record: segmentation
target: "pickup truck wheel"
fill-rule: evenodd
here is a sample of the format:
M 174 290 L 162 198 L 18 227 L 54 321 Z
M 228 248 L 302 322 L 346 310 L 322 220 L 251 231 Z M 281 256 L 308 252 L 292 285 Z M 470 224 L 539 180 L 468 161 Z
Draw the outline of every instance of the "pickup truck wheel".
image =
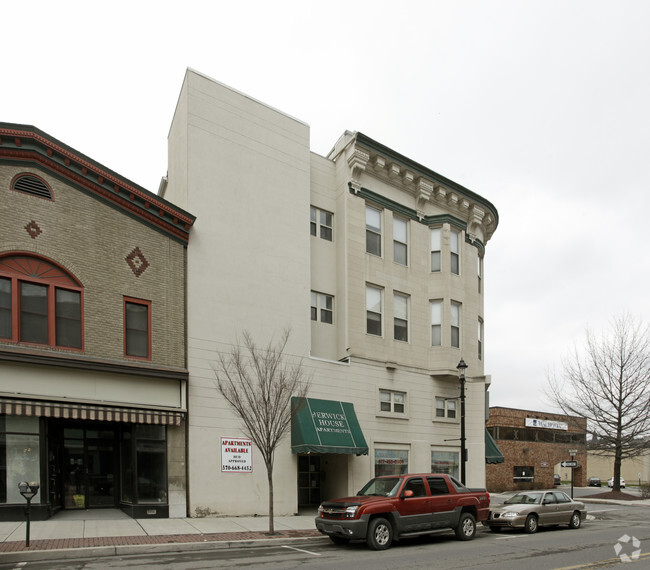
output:
M 367 538 L 367 543 L 370 548 L 374 550 L 383 550 L 389 548 L 392 542 L 393 536 L 392 528 L 389 522 L 383 518 L 375 518 L 370 523 L 368 527 Z
M 471 513 L 466 512 L 461 514 L 458 525 L 455 530 L 456 537 L 460 540 L 470 540 L 474 538 L 476 531 L 476 524 L 475 519 Z
M 343 545 L 348 544 L 349 540 L 348 538 L 343 537 L 335 535 L 329 535 L 330 540 L 335 544 L 339 545 Z
M 536 516 L 530 513 L 526 519 L 524 527 L 525 532 L 531 534 L 537 532 L 538 528 L 538 521 Z
M 579 512 L 575 511 L 572 515 L 568 526 L 569 526 L 570 529 L 576 529 L 580 527 L 581 525 L 581 516 Z

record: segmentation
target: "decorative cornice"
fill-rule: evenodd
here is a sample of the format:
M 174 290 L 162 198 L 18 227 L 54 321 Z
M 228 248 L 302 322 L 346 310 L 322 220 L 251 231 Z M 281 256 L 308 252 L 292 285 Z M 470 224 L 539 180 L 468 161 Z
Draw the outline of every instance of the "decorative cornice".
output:
M 126 179 L 66 145 L 33 127 L 8 123 L 0 123 L 0 160 L 16 164 L 31 162 L 49 171 L 56 176 L 113 205 L 143 220 L 148 224 L 182 242 L 187 243 L 189 238 L 189 231 L 196 218 L 162 198 Z
M 415 197 L 418 217 L 423 218 L 426 202 L 434 202 L 459 214 L 468 221 L 463 223 L 468 227 L 473 241 L 477 239 L 487 241 L 495 231 L 498 224 L 498 211 L 491 202 L 459 184 L 427 168 L 362 134 L 357 132 L 353 141 L 348 147 L 349 156 L 360 153 L 368 157 L 364 160 L 375 168 L 363 170 L 369 174 L 377 177 L 410 193 Z M 358 177 L 363 171 L 359 170 L 353 174 L 355 187 L 362 188 Z M 473 212 L 483 212 L 482 216 Z

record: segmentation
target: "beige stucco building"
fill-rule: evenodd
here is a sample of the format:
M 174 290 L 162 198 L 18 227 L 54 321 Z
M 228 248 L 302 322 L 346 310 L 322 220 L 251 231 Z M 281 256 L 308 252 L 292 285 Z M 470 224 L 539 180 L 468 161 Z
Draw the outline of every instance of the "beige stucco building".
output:
M 330 404 L 355 413 L 344 420 L 363 433 L 363 441 L 346 449 L 306 445 L 298 432 L 282 441 L 275 458 L 275 513 L 290 514 L 327 498 L 356 492 L 375 473 L 445 471 L 459 475 L 460 404 L 457 363 L 466 361 L 467 484 L 485 486 L 485 394 L 491 380 L 484 369 L 484 250 L 498 224 L 498 213 L 490 201 L 360 133 L 345 132 L 326 157 L 310 152 L 309 125 L 190 69 L 185 76 L 169 134 L 169 170 L 160 196 L 197 216 L 187 250 L 188 396 L 189 515 L 267 513 L 267 485 L 265 468 L 255 448 L 242 471 L 228 470 L 228 443 L 246 444 L 240 423 L 218 393 L 213 368 L 221 352 L 226 354 L 246 330 L 261 344 L 291 328 L 287 357 L 301 362 L 313 379 L 309 395 L 314 406 Z
M 188 374 L 185 359 L 185 287 L 186 247 L 194 217 L 44 132 L 30 126 L 0 122 L 0 519 L 22 519 L 25 502 L 18 492 L 19 481 L 36 482 L 41 486 L 33 502 L 32 517 L 45 518 L 60 509 L 119 508 L 136 517 L 185 516 L 187 483 L 185 454 Z

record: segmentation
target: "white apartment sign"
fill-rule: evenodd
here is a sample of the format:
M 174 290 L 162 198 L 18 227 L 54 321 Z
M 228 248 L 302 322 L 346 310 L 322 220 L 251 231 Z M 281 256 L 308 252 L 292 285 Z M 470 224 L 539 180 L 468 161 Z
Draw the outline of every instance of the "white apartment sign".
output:
M 568 431 L 568 424 L 565 422 L 556 421 L 552 420 L 548 420 L 533 418 L 525 418 L 525 426 L 528 427 L 544 428 L 549 429 L 563 430 Z
M 221 472 L 248 473 L 252 473 L 252 440 L 245 438 L 231 438 L 221 437 Z

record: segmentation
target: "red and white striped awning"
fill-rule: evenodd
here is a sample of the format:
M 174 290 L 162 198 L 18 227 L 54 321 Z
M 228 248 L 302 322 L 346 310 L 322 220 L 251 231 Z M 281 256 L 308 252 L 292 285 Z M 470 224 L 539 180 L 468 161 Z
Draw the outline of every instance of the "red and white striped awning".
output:
M 185 412 L 181 411 L 108 406 L 83 403 L 76 403 L 0 398 L 0 414 L 82 420 L 120 422 L 180 426 L 185 416 Z

